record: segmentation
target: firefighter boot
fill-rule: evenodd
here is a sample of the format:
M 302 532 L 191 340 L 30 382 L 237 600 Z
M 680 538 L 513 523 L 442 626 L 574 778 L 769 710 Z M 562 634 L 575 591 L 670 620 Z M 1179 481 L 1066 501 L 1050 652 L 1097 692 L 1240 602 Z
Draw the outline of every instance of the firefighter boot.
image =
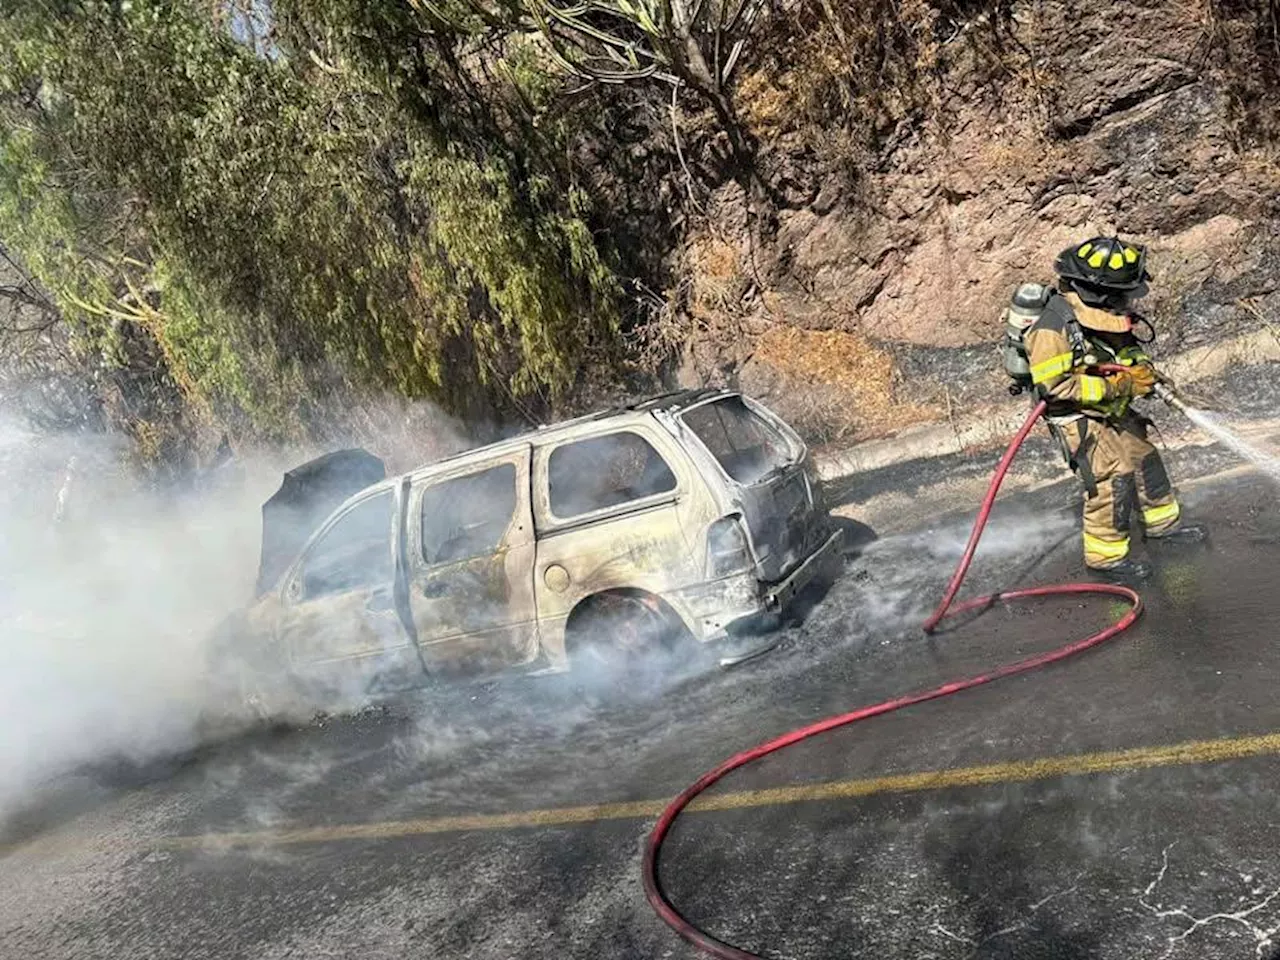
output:
M 1108 567 L 1088 567 L 1089 572 L 1095 579 L 1122 585 L 1132 585 L 1144 581 L 1150 577 L 1152 570 L 1150 564 L 1144 560 L 1131 557 L 1126 558 Z
M 1146 532 L 1146 540 L 1177 545 L 1185 545 L 1205 542 L 1208 538 L 1208 530 L 1204 525 L 1195 523 L 1182 523 L 1167 532 L 1156 533 Z

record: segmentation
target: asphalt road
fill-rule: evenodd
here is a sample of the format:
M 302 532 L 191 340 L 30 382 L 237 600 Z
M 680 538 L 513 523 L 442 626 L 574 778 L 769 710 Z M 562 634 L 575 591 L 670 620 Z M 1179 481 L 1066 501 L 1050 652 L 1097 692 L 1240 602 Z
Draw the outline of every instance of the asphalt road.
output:
M 650 913 L 640 887 L 641 844 L 661 803 L 722 757 L 799 724 L 1058 645 L 1091 632 L 1117 613 L 1104 599 L 1060 600 L 995 611 L 932 641 L 917 630 L 958 555 L 969 517 L 952 515 L 871 544 L 769 656 L 733 669 L 637 679 L 623 696 L 587 699 L 553 682 L 528 680 L 424 694 L 362 718 L 217 744 L 127 789 L 80 784 L 31 813 L 9 838 L 0 861 L 0 956 L 18 958 L 681 958 L 695 955 Z M 1280 492 L 1254 476 L 1194 485 L 1184 498 L 1214 529 L 1212 548 L 1158 549 L 1144 619 L 1120 639 L 1067 663 L 822 736 L 732 776 L 713 792 L 721 809 L 691 813 L 678 824 L 664 855 L 664 880 L 676 903 L 716 935 L 771 957 L 1280 958 L 1280 711 L 1275 622 L 1280 610 Z M 969 589 L 1072 579 L 1079 574 L 1072 487 L 1063 484 L 1002 503 Z

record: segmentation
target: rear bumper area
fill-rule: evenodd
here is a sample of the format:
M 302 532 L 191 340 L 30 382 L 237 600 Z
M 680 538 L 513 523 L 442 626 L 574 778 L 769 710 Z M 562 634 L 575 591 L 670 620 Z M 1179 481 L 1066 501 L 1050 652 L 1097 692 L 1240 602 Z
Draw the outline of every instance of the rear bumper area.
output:
M 765 609 L 771 612 L 783 609 L 790 605 L 795 596 L 816 579 L 825 574 L 830 575 L 838 569 L 842 556 L 844 535 L 843 530 L 835 530 L 824 543 L 798 566 L 788 577 L 776 584 L 765 585 L 763 595 Z
M 776 614 L 785 609 L 802 590 L 820 576 L 838 572 L 842 557 L 843 531 L 836 531 L 827 538 L 819 548 L 803 561 L 784 580 L 774 583 L 764 583 L 748 572 L 680 591 L 668 599 L 677 600 L 698 639 L 704 642 L 719 642 L 735 636 L 766 631 L 776 624 Z
M 782 613 L 805 588 L 820 577 L 837 575 L 841 564 L 844 539 L 843 531 L 836 531 L 787 578 L 777 584 L 761 584 L 755 611 L 729 622 L 716 647 L 720 655 L 719 663 L 723 667 L 729 667 L 755 658 L 772 650 L 778 642 L 776 631 L 782 620 Z

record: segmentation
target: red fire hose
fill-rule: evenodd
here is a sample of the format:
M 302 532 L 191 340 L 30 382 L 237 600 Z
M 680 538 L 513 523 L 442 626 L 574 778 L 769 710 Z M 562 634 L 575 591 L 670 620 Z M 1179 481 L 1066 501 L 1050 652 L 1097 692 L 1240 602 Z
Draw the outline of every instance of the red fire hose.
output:
M 853 723 L 1029 671 L 1060 661 L 1111 639 L 1133 624 L 1142 612 L 1141 596 L 1128 587 L 1097 583 L 1076 583 L 1011 590 L 969 600 L 952 608 L 953 601 L 964 580 L 989 517 L 999 489 L 1013 459 L 1047 405 L 1041 402 L 1029 415 L 1007 449 L 994 474 L 961 559 L 937 609 L 924 625 L 925 632 L 932 633 L 943 619 L 1000 602 L 1026 598 L 1090 593 L 1117 596 L 1128 600 L 1133 606 L 1118 622 L 1086 638 L 1048 652 L 1003 665 L 991 671 L 831 717 L 787 733 L 735 755 L 698 778 L 666 807 L 648 838 L 643 863 L 643 881 L 647 900 L 666 924 L 705 953 L 724 960 L 763 960 L 757 955 L 719 940 L 690 923 L 673 905 L 662 890 L 658 872 L 661 847 L 676 819 L 693 799 L 733 771 L 802 740 Z

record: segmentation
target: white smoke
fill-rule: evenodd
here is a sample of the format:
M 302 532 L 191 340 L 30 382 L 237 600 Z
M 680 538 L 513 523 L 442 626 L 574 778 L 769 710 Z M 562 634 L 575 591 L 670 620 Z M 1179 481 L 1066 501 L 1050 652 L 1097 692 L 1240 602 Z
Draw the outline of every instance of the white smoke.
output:
M 228 698 L 228 670 L 239 652 L 233 646 L 215 658 L 214 644 L 226 644 L 222 622 L 252 599 L 260 548 L 262 503 L 279 487 L 282 472 L 323 451 L 298 449 L 237 459 L 225 470 L 167 490 L 146 487 L 130 467 L 127 443 L 92 434 L 37 435 L 0 418 L 0 703 L 0 824 L 60 778 L 76 771 L 142 763 L 187 750 L 215 728 L 223 734 L 249 718 Z M 466 446 L 462 430 L 432 407 L 397 402 L 369 406 L 357 431 L 326 446 L 365 445 L 395 473 Z M 334 704 L 299 704 L 306 715 Z M 382 434 L 369 441 L 368 429 Z
M 0 431 L 0 482 L 7 494 L 0 504 L 0 639 L 5 667 L 0 673 L 0 766 L 0 820 L 33 791 L 82 764 L 143 760 L 192 744 L 207 690 L 204 646 L 220 618 L 248 597 L 256 562 L 259 490 L 242 488 L 185 502 L 136 491 L 117 447 L 101 438 L 74 437 L 39 439 L 8 426 Z
M 254 639 L 222 630 L 227 618 L 252 600 L 261 543 L 261 506 L 279 487 L 282 472 L 322 451 L 298 450 L 237 461 L 217 485 L 176 493 L 142 489 L 127 467 L 127 448 L 98 436 L 38 437 L 6 423 L 0 427 L 0 644 L 5 668 L 0 673 L 0 826 L 78 771 L 104 772 L 186 752 L 208 736 L 234 733 L 254 718 L 237 700 L 233 680 L 239 665 L 255 661 Z M 392 475 L 466 446 L 461 430 L 444 418 L 417 412 L 411 423 L 398 406 L 380 426 L 388 436 L 360 444 L 383 458 Z M 630 697 L 653 695 L 712 665 L 656 659 L 652 664 L 637 664 L 627 678 Z M 303 723 L 317 712 L 346 713 L 368 702 L 362 678 L 353 673 L 350 684 L 290 705 L 286 720 Z M 558 681 L 569 699 L 558 722 L 576 727 L 611 696 L 596 677 Z M 424 716 L 421 734 L 409 739 L 414 756 L 451 753 L 485 739 L 473 729 L 453 731 Z M 422 425 L 411 443 L 406 427 Z M 265 676 L 267 689 L 283 677 Z
M 974 560 L 1002 560 L 1026 558 L 1051 545 L 1079 526 L 1078 518 L 1059 513 L 1011 511 L 997 505 L 980 541 Z M 955 561 L 963 554 L 971 531 L 972 517 L 966 517 L 947 525 L 882 539 L 873 547 L 874 551 L 901 551 L 923 554 L 933 561 Z

